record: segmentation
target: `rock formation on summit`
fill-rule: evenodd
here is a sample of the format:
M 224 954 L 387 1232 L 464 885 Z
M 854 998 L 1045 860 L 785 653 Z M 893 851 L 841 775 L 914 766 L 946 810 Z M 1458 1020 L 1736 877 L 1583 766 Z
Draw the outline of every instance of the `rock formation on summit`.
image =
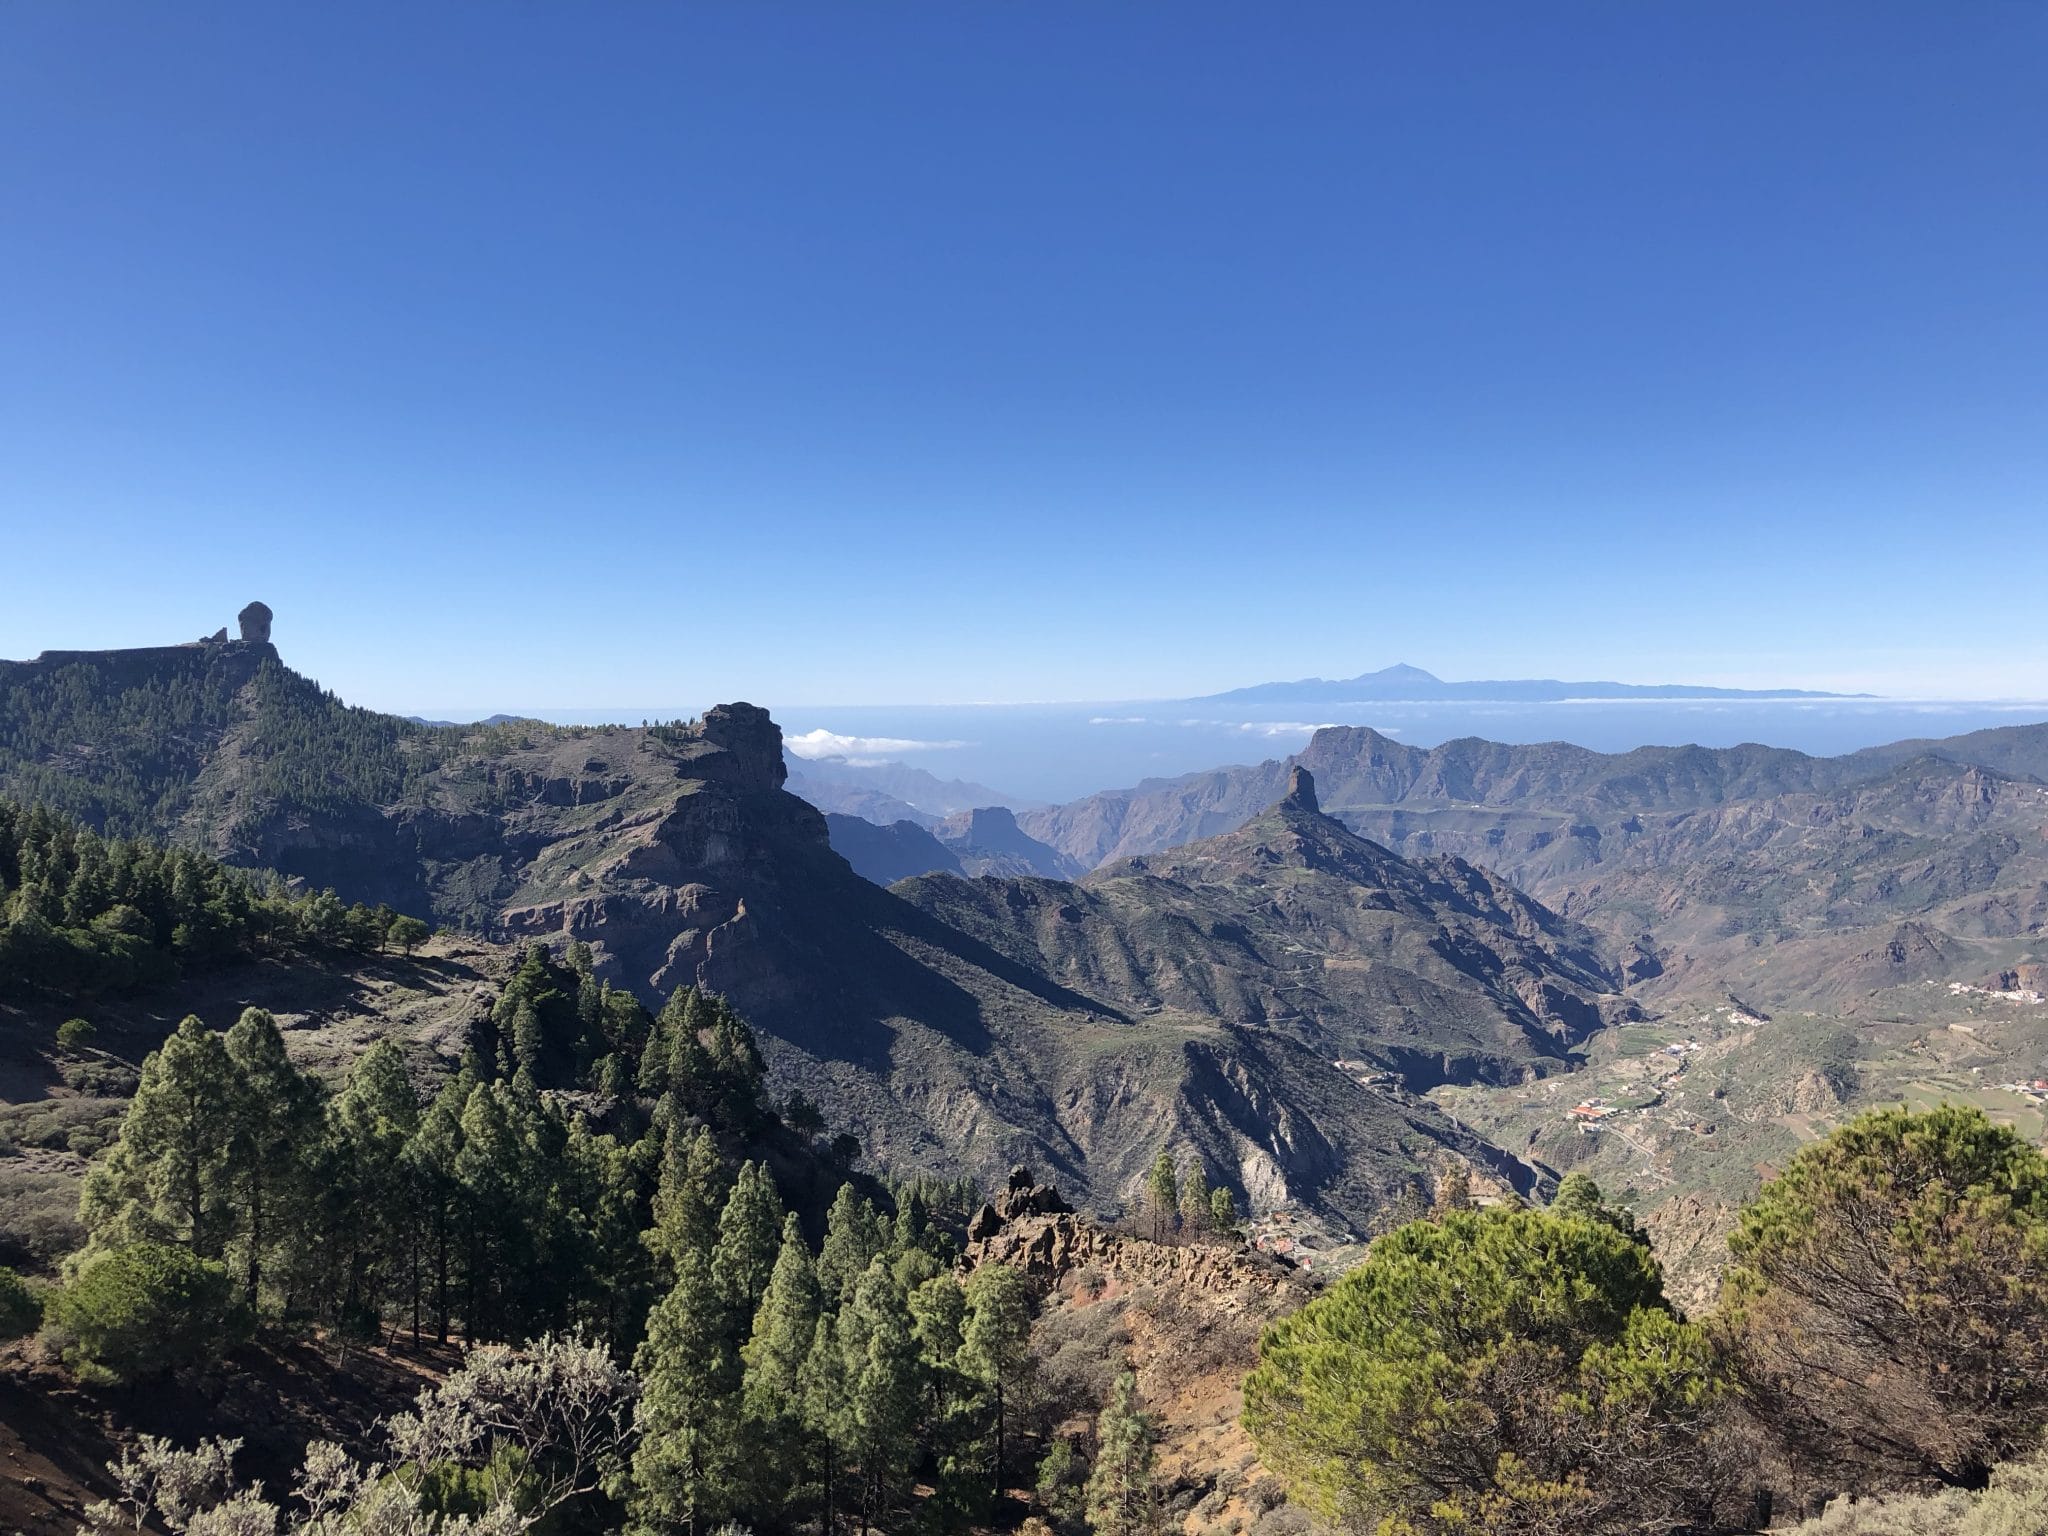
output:
M 985 1241 L 1003 1230 L 1006 1224 L 1027 1217 L 1071 1215 L 1073 1210 L 1054 1185 L 1037 1183 L 1028 1166 L 1020 1164 L 1011 1168 L 1005 1192 L 993 1202 L 982 1204 L 970 1223 L 967 1233 L 971 1242 Z
M 252 645 L 264 645 L 270 642 L 273 613 L 269 606 L 260 601 L 253 601 L 243 608 L 237 616 L 242 643 Z
M 1320 811 L 1313 774 L 1307 769 L 1296 763 L 1290 770 L 1286 799 L 1310 811 Z

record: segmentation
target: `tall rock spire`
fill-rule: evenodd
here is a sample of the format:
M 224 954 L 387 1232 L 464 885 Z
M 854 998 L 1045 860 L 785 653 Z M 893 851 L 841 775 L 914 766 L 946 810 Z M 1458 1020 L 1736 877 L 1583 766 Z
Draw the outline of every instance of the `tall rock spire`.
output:
M 1297 764 L 1291 768 L 1285 802 L 1316 813 L 1320 810 L 1313 776 L 1309 770 Z

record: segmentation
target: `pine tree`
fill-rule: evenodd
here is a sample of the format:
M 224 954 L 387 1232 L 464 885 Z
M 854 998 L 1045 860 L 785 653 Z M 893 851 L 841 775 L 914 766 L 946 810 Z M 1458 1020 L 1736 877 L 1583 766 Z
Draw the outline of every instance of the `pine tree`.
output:
M 377 1307 L 402 1290 L 410 1299 L 415 1335 L 420 1327 L 421 1234 L 412 1170 L 407 1161 L 407 1147 L 419 1129 L 420 1113 L 401 1051 L 389 1040 L 380 1040 L 354 1063 L 344 1088 L 331 1107 L 329 1140 L 342 1149 L 347 1176 L 345 1195 L 350 1204 L 360 1283 L 370 1304 Z
M 851 1183 L 841 1184 L 827 1218 L 827 1229 L 818 1263 L 819 1281 L 829 1306 L 837 1306 L 885 1245 L 878 1218 L 871 1204 L 857 1195 Z
M 462 1144 L 454 1162 L 461 1215 L 466 1302 L 463 1313 L 469 1334 L 476 1338 L 503 1338 L 516 1331 L 519 1320 L 511 1316 L 516 1295 L 526 1282 L 536 1258 L 530 1214 L 536 1191 L 514 1089 L 503 1081 L 476 1086 L 464 1108 L 461 1122 Z
M 1149 1171 L 1147 1183 L 1147 1199 L 1151 1214 L 1154 1240 L 1161 1240 L 1172 1231 L 1178 1206 L 1178 1179 L 1171 1155 L 1163 1146 L 1157 1154 Z
M 766 1066 L 751 1027 L 723 998 L 712 998 L 708 1005 L 711 1018 L 706 1054 L 714 1098 L 713 1108 L 727 1123 L 750 1131 L 759 1123 L 764 1106 L 762 1090 Z
M 460 1184 L 457 1167 L 462 1145 L 462 1114 L 475 1083 L 473 1074 L 466 1068 L 438 1094 L 404 1148 L 404 1160 L 416 1207 L 423 1267 L 432 1270 L 437 1338 L 444 1344 L 449 1337 L 457 1252 Z M 421 1285 L 416 1281 L 413 1302 L 413 1329 L 416 1342 L 420 1331 Z
M 1179 1191 L 1179 1211 L 1183 1227 L 1190 1232 L 1199 1232 L 1210 1228 L 1212 1215 L 1211 1190 L 1204 1166 L 1196 1160 L 1181 1179 Z
M 232 1226 L 226 1179 L 239 1108 L 238 1078 L 221 1036 L 188 1014 L 165 1044 L 145 1058 L 136 1094 L 124 1118 L 118 1143 L 111 1154 L 89 1172 L 81 1203 L 81 1218 L 96 1242 L 111 1246 L 139 1240 L 182 1244 L 204 1259 L 220 1258 Z
M 711 1261 L 713 1278 L 742 1329 L 754 1315 L 777 1262 L 782 1239 L 783 1207 L 765 1163 L 743 1163 L 721 1214 Z
M 743 1350 L 743 1403 L 752 1438 L 758 1446 L 762 1461 L 784 1480 L 781 1489 L 762 1488 L 765 1501 L 789 1507 L 801 1493 L 789 1483 L 786 1470 L 803 1464 L 805 1432 L 804 1395 L 805 1365 L 816 1339 L 822 1304 L 814 1263 L 795 1213 L 786 1216 L 779 1249 L 768 1286 L 755 1315 L 750 1338 Z
M 1210 1205 L 1209 1226 L 1212 1231 L 1227 1234 L 1234 1232 L 1238 1223 L 1233 1192 L 1228 1185 L 1218 1185 L 1210 1193 Z
M 533 1074 L 537 1081 L 541 1072 L 546 1042 L 538 1010 L 528 1001 L 521 999 L 514 1008 L 511 1020 L 512 1055 L 517 1067 Z
M 846 1451 L 853 1437 L 847 1367 L 834 1313 L 828 1310 L 819 1317 L 801 1375 L 803 1423 L 806 1435 L 816 1447 L 823 1500 L 823 1531 L 829 1536 L 836 1530 L 835 1513 Z
M 671 1006 L 665 1006 L 652 1023 L 642 1048 L 636 1080 L 640 1094 L 657 1099 L 669 1088 L 668 1068 L 673 1046 L 671 1021 Z
M 718 1232 L 718 1220 L 727 1194 L 729 1175 L 724 1159 L 708 1126 L 701 1126 L 686 1140 L 679 1128 L 672 1128 L 664 1141 L 663 1156 L 652 1209 L 654 1224 L 644 1238 L 650 1250 L 673 1270 L 685 1249 L 708 1254 Z
M 663 1060 L 657 1072 L 666 1092 L 672 1095 L 685 1113 L 709 1117 L 715 1107 L 715 1095 L 711 1090 L 709 1057 L 701 1037 L 710 1020 L 708 1007 L 702 994 L 694 987 L 678 988 L 663 1007 L 655 1032 L 663 1044 Z
M 966 1322 L 967 1303 L 964 1289 L 949 1273 L 929 1279 L 910 1294 L 909 1303 L 922 1361 L 936 1389 L 944 1388 L 943 1378 L 957 1368 Z
M 615 1136 L 595 1134 L 580 1114 L 572 1124 L 564 1151 L 564 1177 L 569 1197 L 560 1218 L 566 1228 L 574 1276 L 568 1300 L 577 1326 L 590 1328 L 622 1352 L 637 1342 L 653 1280 L 651 1257 L 641 1239 L 647 1205 L 642 1192 L 644 1156 L 642 1142 L 621 1144 Z
M 603 1054 L 608 1044 L 603 1029 L 603 995 L 598 979 L 585 967 L 579 974 L 576 997 L 576 1012 L 582 1049 L 592 1058 Z
M 1031 1363 L 1029 1340 L 1032 1313 L 1030 1285 L 1020 1272 L 1004 1264 L 986 1264 L 973 1271 L 966 1285 L 966 1314 L 958 1360 L 963 1373 L 989 1390 L 993 1401 L 993 1492 L 998 1499 L 1001 1495 L 1006 1461 L 1006 1403 L 1009 1390 L 1017 1384 Z
M 918 1351 L 908 1308 L 879 1255 L 861 1276 L 839 1317 L 840 1339 L 845 1358 L 851 1440 L 848 1448 L 861 1475 L 863 1536 L 887 1510 L 893 1486 L 911 1461 L 918 1404 Z
M 1135 1374 L 1127 1370 L 1117 1376 L 1110 1399 L 1097 1420 L 1098 1455 L 1086 1489 L 1087 1520 L 1095 1536 L 1153 1536 L 1160 1528 L 1158 1501 L 1153 1482 L 1155 1430 L 1150 1418 L 1139 1409 Z
M 310 1156 L 316 1149 L 321 1130 L 318 1087 L 293 1068 L 273 1017 L 267 1011 L 249 1007 L 228 1033 L 223 1046 L 240 1079 L 229 1165 L 237 1240 L 241 1252 L 246 1306 L 257 1310 L 265 1265 L 275 1253 L 289 1245 L 293 1229 L 304 1217 Z
M 600 1000 L 600 1029 L 605 1039 L 621 1054 L 628 1057 L 644 1048 L 647 1041 L 650 1021 L 645 1010 L 630 992 L 614 989 L 604 982 Z
M 729 1312 L 713 1281 L 708 1258 L 701 1249 L 685 1246 L 676 1257 L 676 1283 L 650 1316 L 648 1334 L 634 1361 L 644 1384 L 638 1419 L 642 1438 L 633 1462 L 636 1510 L 642 1522 L 655 1527 L 680 1526 L 693 1534 L 738 1512 L 743 1471 L 740 1441 L 742 1374 L 731 1331 Z

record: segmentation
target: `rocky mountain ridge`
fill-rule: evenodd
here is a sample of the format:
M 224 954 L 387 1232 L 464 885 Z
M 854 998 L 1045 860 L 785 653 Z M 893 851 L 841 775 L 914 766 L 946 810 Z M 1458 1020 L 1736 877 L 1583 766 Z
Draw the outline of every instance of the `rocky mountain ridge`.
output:
M 1858 962 L 1901 922 L 1921 921 L 1957 941 L 2039 939 L 2048 899 L 2048 726 L 2029 726 L 1824 759 L 1766 746 L 1653 748 L 1611 755 L 1557 743 L 1526 747 L 1464 739 L 1418 750 L 1362 726 L 1321 729 L 1300 757 L 1146 784 L 1019 817 L 1024 830 L 1085 863 L 1144 856 L 1245 823 L 1275 794 L 1292 761 L 1316 773 L 1326 810 L 1353 830 L 1413 859 L 1448 853 L 1494 869 L 1555 909 L 1606 933 L 1613 944 L 1636 950 L 1631 979 L 1663 978 L 1665 990 L 1697 985 L 1741 961 L 1741 951 L 1768 939 L 1780 999 L 1839 996 L 1866 983 Z M 1985 950 L 1983 964 L 2005 963 L 2002 954 Z

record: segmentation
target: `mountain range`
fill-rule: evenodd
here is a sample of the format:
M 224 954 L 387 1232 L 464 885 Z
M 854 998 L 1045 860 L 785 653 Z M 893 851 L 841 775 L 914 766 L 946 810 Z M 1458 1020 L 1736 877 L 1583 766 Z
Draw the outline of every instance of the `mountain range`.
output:
M 898 762 L 857 761 L 841 757 L 801 757 L 785 753 L 790 789 L 827 813 L 854 815 L 883 824 L 903 819 L 925 827 L 934 826 L 948 817 L 982 808 L 1033 809 L 1043 804 L 970 781 L 942 778 L 927 771 Z
M 1535 1187 L 1573 1144 L 1494 1143 L 1444 1097 L 1553 1083 L 1610 1048 L 1621 1026 L 1707 998 L 1767 1007 L 1842 1007 L 1909 982 L 1975 982 L 2037 966 L 2048 912 L 2048 726 L 2019 727 L 1824 758 L 1776 748 L 1648 748 L 1621 754 L 1463 739 L 1424 750 L 1357 726 L 1319 730 L 1296 757 L 1154 781 L 1048 808 L 976 807 L 878 826 L 793 795 L 781 731 L 763 709 L 728 703 L 690 722 L 631 727 L 424 724 L 349 706 L 290 669 L 265 638 L 0 663 L 0 794 L 46 803 L 103 829 L 183 840 L 236 863 L 466 929 L 484 949 L 587 941 L 605 977 L 651 1001 L 686 983 L 728 994 L 760 1028 L 778 1083 L 819 1098 L 884 1168 L 970 1170 L 990 1180 L 1026 1160 L 1103 1209 L 1121 1205 L 1160 1146 L 1196 1154 L 1260 1210 L 1290 1202 L 1363 1229 L 1398 1191 L 1455 1160 L 1506 1187 Z
M 1941 936 L 1957 966 L 1974 946 L 1993 970 L 2013 942 L 2032 942 L 2048 905 L 2048 726 L 2030 725 L 1822 758 L 1778 748 L 1650 748 L 1610 755 L 1562 744 L 1510 745 L 1467 739 L 1419 750 L 1357 726 L 1319 730 L 1299 757 L 1143 784 L 1020 817 L 1024 830 L 1084 865 L 1147 854 L 1227 829 L 1258 813 L 1297 762 L 1316 774 L 1327 810 L 1354 830 L 1406 854 L 1454 853 L 1497 870 L 1523 889 L 1637 951 L 1632 967 L 1667 991 L 1727 969 L 1762 939 L 1771 954 L 1740 964 L 1782 1001 L 1834 997 L 1884 979 L 1865 959 L 1907 921 Z
M 1418 1093 L 1438 1081 L 1508 1081 L 1565 1070 L 1587 1036 L 1629 1009 L 1592 935 L 1461 860 L 1410 861 L 1364 842 L 1318 811 L 1307 783 L 1276 785 L 1269 816 L 1158 864 L 1108 868 L 1075 882 L 1014 875 L 1021 864 L 1065 857 L 1027 835 L 1008 811 L 979 810 L 940 824 L 932 836 L 973 879 L 928 876 L 887 890 L 859 876 L 830 845 L 827 817 L 788 790 L 781 732 L 762 709 L 722 704 L 692 722 L 644 727 L 430 726 L 345 705 L 287 667 L 269 641 L 214 641 L 137 651 L 65 654 L 0 666 L 0 793 L 46 802 L 99 827 L 186 840 L 233 862 L 425 916 L 501 945 L 590 943 L 604 976 L 652 1001 L 692 983 L 728 995 L 758 1027 L 780 1084 L 809 1091 L 888 1168 L 970 1169 L 990 1181 L 1027 1160 L 1097 1205 L 1118 1206 L 1160 1147 L 1195 1151 L 1260 1208 L 1292 1200 L 1356 1226 L 1447 1157 L 1526 1189 L 1544 1176 L 1454 1121 Z

